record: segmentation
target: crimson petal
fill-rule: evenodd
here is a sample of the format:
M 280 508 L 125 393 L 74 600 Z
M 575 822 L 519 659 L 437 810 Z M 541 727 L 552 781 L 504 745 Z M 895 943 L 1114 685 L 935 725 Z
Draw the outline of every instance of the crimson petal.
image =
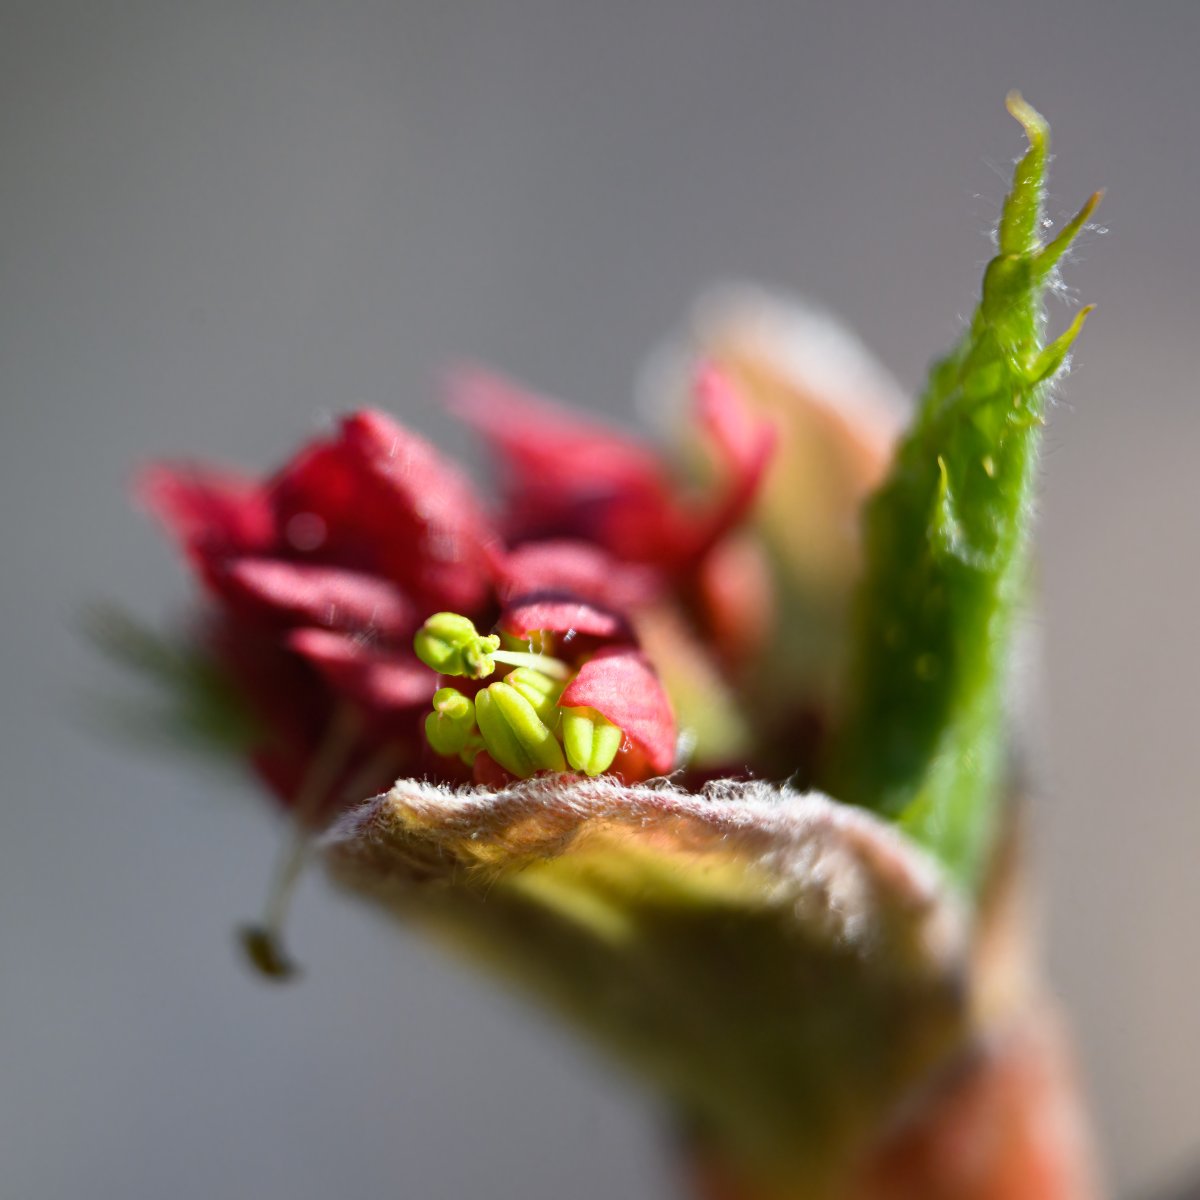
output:
M 287 638 L 288 645 L 312 664 L 335 693 L 375 716 L 386 716 L 398 710 L 408 710 L 428 703 L 436 689 L 436 675 L 411 655 L 381 650 L 339 633 L 321 629 L 306 628 L 293 631 Z
M 498 590 L 503 601 L 544 593 L 568 593 L 601 606 L 622 610 L 632 609 L 650 601 L 662 586 L 657 572 L 649 566 L 623 563 L 601 548 L 585 542 L 562 538 L 524 544 L 503 557 L 498 566 Z
M 776 432 L 771 424 L 754 421 L 727 377 L 711 366 L 700 371 L 695 387 L 697 419 L 726 463 L 729 479 L 725 493 L 693 529 L 687 556 L 691 561 L 698 561 L 745 518 L 757 495 L 775 446 Z
M 264 490 L 255 482 L 234 473 L 185 463 L 157 463 L 144 468 L 135 478 L 133 488 L 136 498 L 178 541 L 210 582 L 214 565 L 230 555 L 262 553 L 271 547 L 275 534 L 273 514 Z
M 368 410 L 345 416 L 335 437 L 309 447 L 278 474 L 272 486 L 272 501 L 281 527 L 289 531 L 294 552 L 318 552 L 322 561 L 382 575 L 398 583 L 424 607 L 470 612 L 483 603 L 490 586 L 489 545 L 495 538 L 468 480 L 427 442 L 381 413 Z
M 596 422 L 580 418 L 547 399 L 527 393 L 510 382 L 478 370 L 460 372 L 451 382 L 450 408 L 484 438 L 500 460 L 509 509 L 509 532 L 515 539 L 573 537 L 598 543 L 623 559 L 639 562 L 655 561 L 676 533 L 675 512 L 670 486 L 655 454 L 635 440 Z
M 289 624 L 313 625 L 348 632 L 374 632 L 385 638 L 400 639 L 412 633 L 418 622 L 415 608 L 395 585 L 379 577 L 352 570 L 313 563 L 294 563 L 268 558 L 239 558 L 227 566 L 221 591 L 231 602 L 249 607 L 253 612 Z

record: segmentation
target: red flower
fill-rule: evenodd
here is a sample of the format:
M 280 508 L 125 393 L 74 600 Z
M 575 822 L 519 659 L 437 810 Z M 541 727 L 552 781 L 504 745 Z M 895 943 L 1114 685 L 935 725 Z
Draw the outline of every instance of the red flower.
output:
M 286 804 L 302 807 L 304 823 L 322 825 L 341 805 L 363 799 L 403 774 L 460 782 L 473 774 L 458 756 L 434 751 L 421 731 L 440 678 L 413 653 L 413 636 L 434 613 L 451 612 L 553 655 L 567 684 L 556 704 L 620 729 L 624 741 L 609 769 L 632 781 L 669 772 L 676 764 L 676 720 L 654 666 L 638 647 L 638 615 L 702 590 L 706 565 L 747 511 L 770 453 L 770 430 L 749 422 L 729 388 L 709 372 L 698 387 L 698 416 L 725 463 L 725 479 L 712 497 L 685 496 L 649 448 L 479 374 L 460 382 L 454 405 L 484 437 L 501 468 L 506 503 L 493 523 L 467 477 L 422 439 L 379 412 L 358 412 L 343 419 L 333 433 L 306 446 L 273 476 L 261 481 L 195 465 L 163 464 L 148 468 L 138 480 L 138 496 L 177 539 L 212 601 L 204 624 L 207 646 L 261 721 L 253 765 Z M 477 780 L 512 779 L 474 739 L 463 750 Z M 466 682 L 463 694 L 470 700 L 481 684 Z
M 337 763 L 313 809 L 341 801 L 344 787 L 380 787 L 398 772 L 419 767 L 418 713 L 435 691 L 435 679 L 410 650 L 413 633 L 430 610 L 451 605 L 479 612 L 491 598 L 490 548 L 496 538 L 466 478 L 425 442 L 380 413 L 362 412 L 345 418 L 334 434 L 309 445 L 272 478 L 258 482 L 200 466 L 158 465 L 142 473 L 137 490 L 143 502 L 174 534 L 215 602 L 207 633 L 214 653 L 260 718 L 266 734 L 254 752 L 255 766 L 286 802 L 295 803 L 341 709 L 354 713 L 356 733 L 344 736 Z

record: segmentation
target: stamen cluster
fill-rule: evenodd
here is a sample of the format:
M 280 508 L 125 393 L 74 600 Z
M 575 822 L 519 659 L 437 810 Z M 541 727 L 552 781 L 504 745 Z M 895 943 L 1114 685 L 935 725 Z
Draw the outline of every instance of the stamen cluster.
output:
M 452 613 L 438 613 L 425 622 L 414 638 L 414 650 L 423 663 L 444 675 L 480 680 L 492 676 L 499 664 L 508 668 L 505 676 L 470 695 L 454 687 L 441 686 L 433 698 L 433 711 L 426 717 L 424 729 L 429 746 L 439 755 L 456 756 L 473 768 L 479 752 L 486 751 L 497 764 L 517 778 L 527 778 L 541 771 L 562 772 L 569 768 L 593 777 L 610 769 L 624 741 L 624 731 L 591 706 L 563 706 L 561 697 L 578 673 L 562 660 L 549 655 L 501 649 L 500 635 L 481 636 L 468 618 Z
M 500 477 L 502 502 L 494 511 L 476 493 L 472 480 L 425 441 L 380 412 L 354 412 L 263 479 L 192 464 L 160 464 L 142 473 L 139 495 L 176 537 L 210 596 L 204 619 L 205 653 L 253 721 L 244 738 L 256 770 L 307 829 L 321 828 L 339 811 L 410 775 L 448 784 L 497 786 L 544 771 L 615 774 L 631 783 L 676 769 L 680 723 L 697 724 L 686 708 L 693 691 L 671 663 L 723 662 L 732 603 L 715 560 L 746 513 L 769 456 L 772 435 L 711 372 L 697 386 L 696 417 L 720 470 L 708 488 L 682 488 L 658 456 L 642 444 L 479 374 L 460 380 L 451 406 L 481 434 Z

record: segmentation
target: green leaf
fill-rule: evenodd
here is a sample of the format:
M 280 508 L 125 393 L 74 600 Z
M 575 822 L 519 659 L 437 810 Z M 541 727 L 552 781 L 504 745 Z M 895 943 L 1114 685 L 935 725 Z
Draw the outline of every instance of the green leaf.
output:
M 99 709 L 104 726 L 114 732 L 129 735 L 142 742 L 195 749 L 203 753 L 245 754 L 261 737 L 261 731 L 237 687 L 202 649 L 181 638 L 172 638 L 159 633 L 119 609 L 101 604 L 85 614 L 84 635 L 108 660 L 144 681 L 159 694 L 143 702 L 106 696 Z
M 1026 576 L 1037 454 L 1049 388 L 1090 310 L 1085 308 L 1061 337 L 1045 345 L 1043 296 L 1059 261 L 1101 198 L 1097 192 L 1051 242 L 1041 242 L 1049 131 L 1042 117 L 1014 93 L 1008 97 L 1009 112 L 1023 125 L 1030 147 L 1017 165 L 1000 221 L 997 253 L 985 270 L 981 303 L 957 348 L 934 366 L 913 426 L 901 444 L 887 480 L 868 505 L 865 520 L 866 571 L 859 600 L 855 638 L 853 688 L 846 720 L 832 761 L 831 790 L 835 796 L 885 814 L 933 852 L 962 884 L 971 887 L 983 867 L 1002 788 L 1005 676 Z

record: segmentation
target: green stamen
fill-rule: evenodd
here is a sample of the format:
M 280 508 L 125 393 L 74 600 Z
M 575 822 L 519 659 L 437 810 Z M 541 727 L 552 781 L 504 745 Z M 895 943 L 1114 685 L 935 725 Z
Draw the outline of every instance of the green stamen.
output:
M 476 698 L 476 712 L 479 728 L 488 751 L 499 764 L 515 776 L 526 778 L 540 771 L 565 771 L 566 765 L 562 750 L 553 731 L 539 716 L 533 704 L 516 688 L 505 682 L 498 682 L 481 691 Z
M 496 662 L 520 668 L 531 668 L 542 674 L 565 683 L 573 673 L 569 665 L 550 656 L 536 653 L 502 650 L 497 650 L 489 656 Z
M 599 775 L 611 766 L 621 746 L 624 735 L 620 729 L 592 707 L 562 709 L 563 740 L 568 760 L 572 767 L 591 776 Z
M 572 673 L 569 665 L 547 655 L 501 648 L 500 635 L 481 635 L 469 618 L 456 613 L 440 612 L 430 617 L 414 637 L 414 651 L 422 662 L 440 674 L 450 676 L 464 676 L 475 679 L 486 678 L 494 672 L 497 663 L 518 667 L 531 667 L 555 679 L 566 681 Z
M 463 752 L 476 725 L 475 706 L 473 701 L 455 688 L 445 687 L 436 692 L 432 701 L 434 710 L 426 717 L 425 730 L 428 743 L 439 755 L 455 755 Z
M 501 641 L 497 635 L 480 635 L 471 620 L 458 614 L 441 612 L 429 618 L 414 637 L 414 651 L 424 664 L 441 674 L 451 676 L 464 676 L 475 679 L 485 678 L 495 670 L 493 654 L 499 647 Z
M 501 767 L 522 779 L 542 771 L 563 772 L 572 769 L 594 777 L 609 769 L 621 747 L 625 733 L 592 708 L 560 708 L 559 701 L 576 668 L 547 654 L 501 648 L 501 636 L 480 634 L 471 620 L 459 614 L 443 612 L 430 617 L 414 637 L 414 650 L 421 661 L 441 674 L 483 679 L 495 672 L 497 664 L 511 668 L 503 678 L 480 691 L 473 699 L 453 687 L 439 688 L 432 700 L 433 711 L 424 719 L 428 745 L 441 756 L 458 756 L 470 766 L 480 751 L 486 751 Z M 531 646 L 552 645 L 550 636 L 536 631 L 526 643 Z
M 553 678 L 548 672 L 528 666 L 521 666 L 509 673 L 502 682 L 514 688 L 528 701 L 544 724 L 553 730 L 557 728 L 560 715 L 558 702 L 566 683 Z

